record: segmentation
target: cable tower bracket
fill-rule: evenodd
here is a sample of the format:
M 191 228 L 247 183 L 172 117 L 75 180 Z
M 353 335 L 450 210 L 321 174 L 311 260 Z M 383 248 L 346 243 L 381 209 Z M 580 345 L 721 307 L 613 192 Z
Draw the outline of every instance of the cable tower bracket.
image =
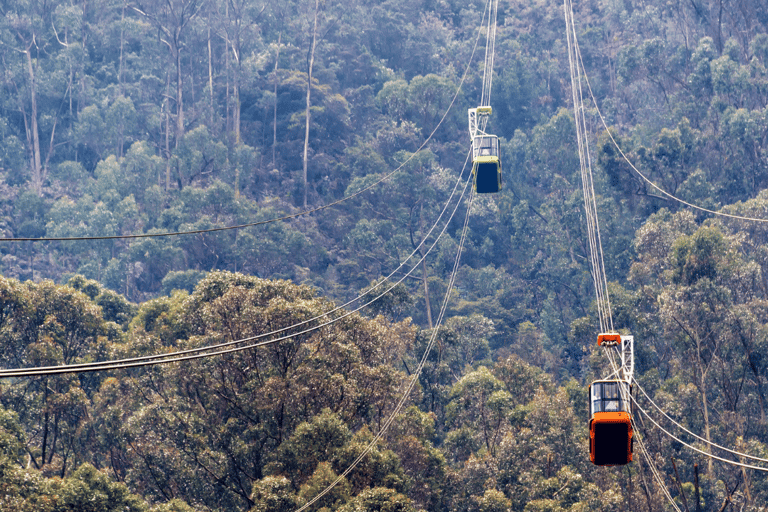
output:
M 469 132 L 471 140 L 474 140 L 477 135 L 485 135 L 484 130 L 479 128 L 481 123 L 479 122 L 481 118 L 486 118 L 492 114 L 492 107 L 488 106 L 479 106 L 477 107 L 468 109 L 468 116 Z M 486 123 L 482 123 L 484 127 Z
M 621 356 L 621 366 L 618 373 L 620 378 L 631 384 L 633 379 L 634 367 L 634 337 L 630 335 L 622 335 L 618 333 L 599 333 L 597 339 L 597 344 L 605 348 L 610 348 L 617 347 Z

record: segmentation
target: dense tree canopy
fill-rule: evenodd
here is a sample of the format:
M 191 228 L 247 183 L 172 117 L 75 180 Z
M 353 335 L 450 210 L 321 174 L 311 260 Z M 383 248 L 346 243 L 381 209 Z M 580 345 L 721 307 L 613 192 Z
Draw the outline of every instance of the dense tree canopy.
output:
M 500 0 L 489 131 L 500 136 L 504 178 L 502 192 L 474 198 L 454 287 L 448 290 L 467 206 L 445 205 L 468 176 L 466 110 L 481 101 L 486 2 L 373 0 L 341 2 L 226 0 L 24 2 L 0 1 L 0 230 L 3 238 L 86 238 L 78 241 L 2 241 L 0 248 L 0 357 L 4 369 L 72 364 L 185 350 L 256 336 L 328 315 L 334 323 L 278 342 L 217 357 L 132 370 L 4 379 L 0 384 L 0 509 L 13 511 L 120 510 L 161 512 L 294 510 L 309 502 L 362 454 L 358 467 L 310 509 L 343 511 L 666 510 L 669 495 L 714 510 L 745 510 L 768 502 L 765 474 L 713 461 L 662 434 L 651 422 L 639 422 L 634 464 L 623 468 L 596 468 L 587 463 L 587 383 L 609 371 L 594 342 L 597 324 L 573 118 L 562 5 L 545 1 Z M 637 403 L 652 410 L 644 392 L 686 428 L 706 439 L 764 458 L 768 453 L 768 306 L 767 225 L 690 210 L 648 182 L 689 203 L 731 215 L 766 219 L 768 177 L 768 6 L 756 0 L 618 2 L 595 0 L 575 3 L 576 31 L 589 84 L 586 112 L 599 218 L 615 326 L 636 337 Z M 333 308 L 378 285 L 393 291 L 357 312 Z M 388 432 L 381 430 L 423 357 L 423 371 Z M 445 321 L 436 325 L 444 295 L 449 297 Z

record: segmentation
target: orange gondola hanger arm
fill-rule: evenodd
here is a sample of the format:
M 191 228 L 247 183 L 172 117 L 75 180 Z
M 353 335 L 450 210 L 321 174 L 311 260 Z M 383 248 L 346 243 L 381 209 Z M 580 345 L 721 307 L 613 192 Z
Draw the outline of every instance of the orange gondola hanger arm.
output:
M 599 333 L 597 339 L 597 344 L 600 346 L 610 347 L 611 346 L 619 346 L 622 341 L 620 333 Z

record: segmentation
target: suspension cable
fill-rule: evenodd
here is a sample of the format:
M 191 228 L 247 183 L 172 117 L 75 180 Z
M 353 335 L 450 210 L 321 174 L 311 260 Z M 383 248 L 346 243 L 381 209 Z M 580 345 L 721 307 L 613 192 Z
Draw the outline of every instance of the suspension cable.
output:
M 481 105 L 486 106 L 490 106 L 491 93 L 493 77 L 493 71 L 495 55 L 495 46 L 497 27 L 497 20 L 498 4 L 499 0 L 489 0 L 489 4 L 490 11 L 487 22 L 486 35 L 485 60 L 483 74 L 483 81 L 481 97 Z
M 269 333 L 201 348 L 181 351 L 160 355 L 154 355 L 97 363 L 87 363 L 36 368 L 27 368 L 0 370 L 0 378 L 14 376 L 18 377 L 42 374 L 49 371 L 54 374 L 104 370 L 143 366 L 142 361 L 152 364 L 159 364 L 184 360 L 186 354 L 194 354 L 214 348 L 226 347 L 278 333 L 313 321 L 329 314 L 330 312 L 317 316 L 318 317 Z M 370 185 L 351 195 L 329 204 L 313 209 L 283 217 L 242 225 L 185 232 L 100 237 L 20 239 L 0 239 L 0 241 L 51 241 L 96 240 L 124 238 L 143 238 L 153 236 L 166 236 L 188 234 L 195 234 L 260 225 L 296 217 L 332 206 L 366 191 L 390 177 L 399 170 L 419 152 L 434 135 L 446 118 L 457 98 L 463 84 L 466 80 L 478 45 L 481 31 L 478 31 L 469 60 L 450 104 L 435 128 L 424 143 L 404 162 L 396 169 Z M 292 337 L 287 336 L 265 342 L 248 345 L 239 349 L 212 353 L 207 355 L 217 355 L 234 351 L 243 350 L 277 342 Z M 355 312 L 370 304 L 390 291 L 413 272 L 413 267 L 410 272 L 406 273 L 400 280 L 374 299 L 353 311 Z M 349 305 L 382 285 L 382 281 L 351 301 L 334 309 L 332 312 Z M 387 277 L 387 280 L 398 271 L 408 259 L 414 255 L 426 240 L 426 236 L 422 242 L 400 266 Z M 417 264 L 432 250 L 435 242 Z M 469 155 L 465 161 L 464 169 L 468 161 Z M 189 357 L 191 358 L 206 357 L 204 356 Z M 440 235 L 446 230 L 446 225 Z M 177 355 L 182 357 L 170 358 Z
M 70 369 L 82 369 L 100 366 L 106 364 L 118 364 L 172 357 L 211 350 L 226 347 L 275 335 L 305 325 L 332 314 L 347 307 L 361 299 L 383 285 L 404 267 L 409 260 L 420 251 L 439 223 L 451 202 L 461 180 L 462 170 L 454 185 L 453 189 L 441 212 L 432 226 L 414 250 L 405 258 L 399 264 L 395 269 L 381 281 L 349 301 L 319 315 L 285 327 L 251 337 L 193 349 L 172 352 L 159 355 L 152 355 L 109 361 L 65 365 Z M 0 377 L 7 376 L 13 373 L 24 373 L 34 370 L 46 370 L 63 368 L 63 365 L 54 366 L 0 370 Z M 374 301 L 382 297 L 403 281 L 402 278 L 375 298 Z M 427 251 L 429 253 L 445 231 L 445 227 Z M 463 167 L 465 170 L 469 159 L 469 153 Z M 418 266 L 422 261 L 418 260 L 414 265 Z M 455 208 L 448 222 L 456 212 Z M 461 195 L 465 193 L 467 185 Z M 412 269 L 405 277 L 412 273 Z
M 620 147 L 608 128 L 607 124 L 598 106 L 588 78 L 579 47 L 574 34 L 574 47 L 578 60 L 578 69 L 584 71 L 584 79 L 597 113 L 610 139 L 623 158 L 642 179 L 661 193 L 669 198 L 689 207 L 712 214 L 739 220 L 762 222 L 768 222 L 768 219 L 763 219 L 730 214 L 707 209 L 683 200 L 667 192 L 655 184 L 635 167 Z M 678 423 L 662 410 L 647 394 L 635 379 L 633 381 L 649 401 L 668 419 L 675 425 L 702 442 L 730 453 L 750 459 L 768 463 L 768 459 L 753 456 L 730 449 L 707 440 L 695 434 Z M 709 457 L 730 464 L 762 471 L 768 471 L 768 468 L 745 464 L 716 456 L 700 450 L 681 440 L 663 428 L 631 397 L 636 406 L 664 433 L 691 449 Z
M 732 454 L 760 462 L 768 463 L 768 459 L 755 456 L 733 450 L 708 440 L 696 434 L 685 427 L 675 420 L 660 407 L 645 391 L 635 379 L 635 385 L 652 405 L 658 411 L 666 418 L 677 427 L 695 438 L 699 441 L 711 446 Z
M 583 62 L 582 57 L 577 45 L 578 56 L 580 68 L 584 70 L 584 79 L 591 98 L 601 123 L 612 143 L 623 159 L 638 176 L 646 183 L 665 197 L 690 208 L 717 216 L 737 220 L 762 223 L 768 223 L 768 218 L 760 218 L 731 214 L 726 212 L 709 209 L 684 200 L 665 190 L 655 183 L 637 168 L 625 153 L 613 136 L 603 115 L 593 92 Z
M 577 138 L 585 213 L 590 251 L 590 259 L 596 296 L 596 302 L 601 332 L 613 332 L 613 321 L 607 287 L 607 282 L 599 226 L 588 142 L 588 133 L 584 111 L 583 97 L 581 85 L 582 79 L 577 55 L 578 49 L 572 9 L 570 0 L 564 0 L 564 4 L 573 106 Z
M 259 339 L 305 325 L 339 310 L 345 306 L 339 306 L 330 311 L 293 325 L 272 332 L 209 346 L 163 354 L 144 356 L 119 360 L 55 366 L 0 370 L 0 378 L 9 377 L 25 377 L 43 375 L 55 375 L 69 373 L 78 373 L 131 368 L 184 361 L 238 352 L 271 344 L 315 331 L 348 317 L 374 302 L 389 292 L 412 274 L 437 245 L 447 229 L 458 208 L 471 180 L 471 175 L 466 181 L 463 191 L 450 216 L 435 240 L 416 263 L 400 279 L 374 298 L 356 308 L 328 321 L 298 332 L 265 341 L 232 348 L 224 348 Z M 385 281 L 381 282 L 346 304 L 346 306 L 360 299 Z M 425 238 L 414 253 L 424 244 Z M 395 274 L 396 270 L 389 277 Z
M 474 189 L 471 189 L 464 224 L 451 274 L 440 311 L 426 348 L 419 363 L 394 409 L 381 428 L 359 456 L 330 484 L 322 491 L 298 509 L 296 512 L 302 512 L 314 504 L 329 492 L 345 478 L 362 460 L 372 450 L 375 445 L 383 436 L 399 414 L 413 389 L 426 363 L 428 357 L 436 341 L 437 335 L 445 314 L 458 272 L 461 255 L 466 238 L 474 195 Z M 497 4 L 498 0 L 489 0 L 482 17 L 489 8 L 493 10 L 493 5 Z M 492 17 L 489 12 L 489 20 L 493 18 L 493 31 L 495 34 L 495 13 Z M 485 96 L 486 85 L 484 80 L 481 98 Z M 486 68 L 483 73 L 492 74 L 492 70 Z M 487 44 L 486 49 L 486 67 L 488 63 Z M 490 90 L 487 97 L 490 103 Z
M 727 464 L 760 471 L 768 472 L 768 468 L 739 462 L 724 458 L 704 451 L 682 440 L 664 428 L 650 416 L 633 397 L 632 401 L 635 405 L 658 429 L 669 437 L 690 449 L 700 454 L 710 458 Z
M 631 421 L 634 435 L 637 436 L 638 443 L 657 484 L 673 507 L 678 512 L 682 512 L 672 497 L 659 472 L 658 468 L 656 468 L 651 456 L 646 447 L 643 439 L 637 427 L 634 417 Z
M 450 279 L 437 320 L 431 334 L 429 342 L 417 367 L 414 371 L 405 389 L 392 412 L 375 436 L 357 458 L 330 484 L 322 491 L 312 499 L 299 508 L 296 512 L 302 512 L 315 503 L 329 492 L 345 478 L 363 459 L 373 448 L 383 436 L 399 414 L 412 391 L 426 363 L 428 357 L 435 343 L 454 285 L 459 266 L 460 258 L 466 238 L 469 219 L 475 192 L 471 189 L 463 228 Z
M 630 414 L 630 420 L 634 435 L 638 435 L 638 442 L 642 452 L 657 484 L 669 502 L 677 512 L 681 512 L 668 490 L 660 474 L 653 461 L 637 428 L 635 419 Z M 604 351 L 613 370 L 613 374 L 620 378 L 620 371 L 616 362 L 614 352 L 610 348 Z M 622 401 L 628 403 L 633 399 L 628 389 L 624 389 L 624 386 L 619 386 Z M 617 353 L 619 349 L 614 349 Z

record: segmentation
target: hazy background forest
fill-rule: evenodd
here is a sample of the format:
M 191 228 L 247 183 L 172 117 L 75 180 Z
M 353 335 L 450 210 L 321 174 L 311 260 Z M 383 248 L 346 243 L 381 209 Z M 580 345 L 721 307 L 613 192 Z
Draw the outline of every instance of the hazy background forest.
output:
M 330 204 L 403 167 L 380 184 L 348 201 L 282 222 L 194 235 L 78 241 L 0 241 L 0 367 L 19 368 L 115 359 L 211 345 L 289 326 L 328 311 L 395 271 L 428 234 L 459 179 L 468 177 L 466 108 L 478 105 L 482 83 L 485 2 L 445 0 L 249 0 L 87 1 L 0 0 L 0 88 L 0 231 L 4 238 L 60 238 L 180 232 L 255 223 Z M 639 434 L 650 454 L 623 468 L 596 468 L 588 462 L 586 385 L 609 371 L 594 342 L 598 331 L 585 230 L 562 4 L 537 0 L 500 0 L 490 130 L 502 139 L 503 192 L 476 197 L 447 315 L 407 408 L 354 471 L 309 510 L 375 511 L 673 511 L 665 489 L 680 509 L 695 510 L 695 464 L 703 510 L 757 510 L 768 502 L 766 474 L 710 460 L 667 436 L 638 413 Z M 580 46 L 594 99 L 587 104 L 601 232 L 616 327 L 635 336 L 637 382 L 665 411 L 696 435 L 768 459 L 768 224 L 702 214 L 666 197 L 633 172 L 608 137 L 597 110 L 630 160 L 661 188 L 688 202 L 734 215 L 768 218 L 768 5 L 763 0 L 592 0 L 574 4 Z M 231 355 L 139 369 L 11 379 L 0 382 L 0 508 L 4 511 L 285 511 L 298 509 L 344 471 L 382 427 L 427 346 L 447 288 L 466 210 L 464 202 L 423 264 L 382 300 L 328 327 L 281 342 Z M 676 429 L 681 439 L 707 452 L 707 445 Z

